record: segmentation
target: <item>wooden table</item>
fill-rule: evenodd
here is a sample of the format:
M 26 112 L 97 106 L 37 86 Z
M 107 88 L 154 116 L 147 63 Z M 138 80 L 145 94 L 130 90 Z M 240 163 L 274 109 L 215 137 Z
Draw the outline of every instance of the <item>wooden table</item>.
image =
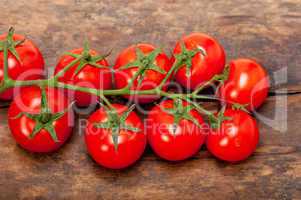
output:
M 0 199 L 83 199 L 148 199 L 301 199 L 301 84 L 301 2 L 297 0 L 228 1 L 206 0 L 167 0 L 163 2 L 147 0 L 114 1 L 57 0 L 48 1 L 44 0 L 21 1 L 1 0 L 0 31 L 5 32 L 9 26 L 14 26 L 18 33 L 25 34 L 37 43 L 43 54 L 51 72 L 58 58 L 64 51 L 81 46 L 83 39 L 87 36 L 92 42 L 94 48 L 103 52 L 113 47 L 114 51 L 109 61 L 113 64 L 116 53 L 129 45 L 139 42 L 149 42 L 158 46 L 163 44 L 166 50 L 172 49 L 175 43 L 182 35 L 197 31 L 206 33 L 218 38 L 227 51 L 227 59 L 242 57 L 257 58 L 267 69 L 271 76 L 282 69 L 287 69 L 287 75 L 282 71 L 280 75 L 288 79 L 279 85 L 274 84 L 270 95 L 264 106 L 259 110 L 259 114 L 273 119 L 275 111 L 286 104 L 274 105 L 281 100 L 287 100 L 287 119 L 276 119 L 272 128 L 259 120 L 261 136 L 260 145 L 253 157 L 240 164 L 232 165 L 215 160 L 204 148 L 192 159 L 179 163 L 171 163 L 160 160 L 148 149 L 140 162 L 124 171 L 110 171 L 96 165 L 86 153 L 83 137 L 79 131 L 75 131 L 70 141 L 56 153 L 48 155 L 37 155 L 28 153 L 17 146 L 11 136 L 7 126 L 6 108 L 0 108 Z M 275 128 L 287 123 L 287 131 L 281 132 Z

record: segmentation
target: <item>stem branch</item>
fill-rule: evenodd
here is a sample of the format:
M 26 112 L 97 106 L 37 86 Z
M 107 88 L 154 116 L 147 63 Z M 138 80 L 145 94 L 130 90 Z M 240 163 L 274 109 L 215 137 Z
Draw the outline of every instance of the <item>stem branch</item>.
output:
M 139 69 L 130 80 L 127 86 L 121 89 L 112 89 L 104 90 L 79 86 L 65 83 L 58 81 L 58 78 L 65 74 L 71 67 L 75 65 L 83 59 L 83 55 L 77 57 L 64 68 L 60 71 L 54 76 L 48 79 L 32 80 L 14 80 L 10 79 L 8 72 L 8 44 L 5 40 L 3 50 L 4 64 L 3 79 L 0 84 L 0 93 L 1 93 L 10 88 L 18 87 L 31 86 L 37 86 L 43 88 L 47 87 L 60 88 L 87 93 L 98 96 L 110 107 L 113 107 L 106 96 L 111 95 L 117 96 L 118 95 L 155 95 L 167 97 L 173 99 L 179 98 L 188 101 L 194 105 L 199 111 L 207 115 L 212 115 L 212 113 L 206 110 L 191 99 L 203 99 L 220 100 L 216 97 L 202 95 L 198 95 L 198 92 L 202 90 L 205 86 L 212 83 L 216 79 L 213 78 L 202 86 L 198 88 L 193 92 L 189 93 L 177 93 L 167 92 L 162 89 L 165 84 L 172 74 L 174 72 L 183 64 L 183 59 L 176 59 L 176 60 L 162 81 L 159 86 L 153 89 L 143 90 L 132 90 L 131 88 L 134 82 L 142 72 L 144 69 L 139 67 Z

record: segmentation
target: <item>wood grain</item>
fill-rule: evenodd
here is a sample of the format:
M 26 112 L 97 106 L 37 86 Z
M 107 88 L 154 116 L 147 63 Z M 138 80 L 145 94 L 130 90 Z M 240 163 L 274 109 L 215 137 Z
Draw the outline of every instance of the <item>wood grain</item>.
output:
M 299 129 L 301 121 L 301 115 L 296 115 L 301 109 L 301 95 L 294 95 L 288 97 L 288 130 L 282 133 L 260 121 L 261 142 L 255 154 L 245 162 L 234 165 L 224 163 L 215 159 L 204 149 L 191 159 L 180 163 L 172 163 L 163 161 L 158 158 L 148 149 L 140 161 L 129 169 L 121 171 L 111 171 L 100 167 L 87 155 L 81 131 L 75 131 L 70 141 L 57 152 L 46 156 L 28 153 L 15 144 L 7 128 L 5 120 L 0 123 L 0 141 L 1 145 L 0 156 L 0 199 L 31 198 L 61 199 L 65 198 L 114 199 L 194 199 L 202 198 L 211 199 L 299 199 L 301 195 L 301 139 Z M 267 116 L 273 116 L 276 97 L 270 97 L 264 106 L 260 110 L 260 114 Z M 0 115 L 0 119 L 6 119 L 6 110 L 3 110 Z M 281 119 L 278 123 L 284 123 Z
M 114 58 L 121 49 L 138 42 L 149 42 L 158 46 L 163 45 L 168 53 L 182 35 L 198 31 L 207 33 L 217 38 L 226 49 L 228 60 L 239 57 L 252 57 L 260 61 L 272 75 L 280 69 L 287 69 L 287 75 L 280 73 L 288 79 L 280 85 L 273 82 L 273 90 L 267 102 L 259 111 L 260 116 L 265 116 L 272 119 L 277 109 L 285 112 L 285 99 L 287 103 L 287 119 L 276 119 L 271 127 L 259 119 L 261 142 L 254 156 L 242 164 L 231 165 L 215 160 L 204 148 L 192 159 L 179 163 L 171 163 L 160 160 L 148 149 L 142 159 L 131 168 L 121 171 L 111 171 L 100 167 L 87 155 L 81 131 L 75 131 L 72 137 L 64 147 L 54 154 L 46 155 L 30 154 L 17 146 L 11 136 L 7 126 L 6 108 L 0 108 L 0 199 L 175 199 L 301 199 L 301 139 L 300 135 L 301 111 L 301 69 L 301 4 L 299 0 L 228 1 L 206 0 L 202 1 L 192 0 L 183 1 L 179 0 L 153 1 L 149 0 L 111 1 L 58 0 L 50 1 L 43 0 L 21 1 L 1 0 L 0 31 L 5 32 L 9 26 L 14 26 L 18 33 L 25 34 L 37 43 L 43 53 L 50 73 L 58 58 L 64 51 L 80 46 L 85 36 L 93 42 L 92 47 L 102 52 L 113 48 L 113 53 L 109 60 L 113 64 Z M 287 122 L 287 128 L 281 132 L 277 130 L 283 128 Z M 284 103 L 277 105 L 279 101 Z
M 85 1 L 81 0 L 57 0 L 53 1 L 39 0 L 33 0 L 28 3 L 21 1 L 1 0 L 1 15 L 2 19 L 0 23 L 0 31 L 5 32 L 9 26 L 14 26 L 19 33 L 25 34 L 36 42 L 41 49 L 49 67 L 53 67 L 57 61 L 59 55 L 67 50 L 81 46 L 84 37 L 88 37 L 93 43 L 93 47 L 102 52 L 113 48 L 113 53 L 110 59 L 112 64 L 117 53 L 129 45 L 139 42 L 149 42 L 158 46 L 163 45 L 168 53 L 174 46 L 176 41 L 183 35 L 193 32 L 204 32 L 217 38 L 226 50 L 228 60 L 239 57 L 251 57 L 257 59 L 269 70 L 270 74 L 282 68 L 287 68 L 289 83 L 294 84 L 300 83 L 301 73 L 299 69 L 301 62 L 301 3 L 297 0 L 284 1 L 280 0 L 246 1 L 237 0 L 227 1 L 206 0 L 202 1 L 192 0 L 185 1 L 168 0 L 161 2 L 146 0 L 113 1 L 105 0 L 100 1 L 96 0 Z

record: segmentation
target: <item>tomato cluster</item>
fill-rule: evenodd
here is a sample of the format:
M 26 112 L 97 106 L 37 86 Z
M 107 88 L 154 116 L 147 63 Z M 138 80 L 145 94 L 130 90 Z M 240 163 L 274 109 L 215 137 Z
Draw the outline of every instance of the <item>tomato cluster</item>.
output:
M 55 151 L 65 143 L 71 135 L 74 122 L 74 114 L 71 106 L 73 101 L 78 107 L 86 107 L 103 100 L 99 107 L 88 119 L 85 132 L 85 140 L 88 152 L 97 163 L 107 168 L 118 169 L 130 166 L 140 158 L 148 144 L 160 158 L 170 161 L 179 161 L 187 159 L 196 154 L 204 144 L 215 157 L 228 162 L 238 162 L 246 159 L 255 151 L 259 138 L 259 131 L 255 120 L 250 113 L 255 109 L 262 105 L 268 94 L 269 84 L 269 78 L 264 68 L 254 60 L 245 58 L 233 60 L 225 67 L 226 57 L 224 49 L 213 37 L 200 33 L 193 33 L 178 40 L 170 59 L 161 49 L 156 48 L 152 45 L 143 43 L 131 46 L 122 51 L 117 57 L 115 64 L 112 68 L 103 55 L 85 45 L 84 48 L 71 50 L 61 57 L 55 69 L 52 81 L 58 81 L 53 85 L 33 86 L 29 84 L 21 88 L 14 87 L 15 92 L 13 97 L 12 88 L 3 92 L 0 96 L 1 100 L 13 100 L 8 112 L 8 121 L 11 132 L 17 143 L 28 151 L 41 153 Z M 29 40 L 10 31 L 7 35 L 1 35 L 0 40 L 6 40 L 2 44 L 8 45 L 8 76 L 14 80 L 31 80 L 43 78 L 44 61 L 38 48 Z M 215 88 L 216 95 L 215 99 L 219 99 L 222 107 L 219 112 L 214 113 L 202 112 L 204 110 L 198 103 L 190 98 L 195 96 L 176 95 L 168 90 L 170 81 L 174 81 L 195 95 L 210 84 Z M 94 91 L 110 91 L 112 95 L 120 95 L 136 104 L 154 103 L 162 96 L 168 97 L 152 107 L 147 116 L 143 121 L 136 113 L 134 105 L 111 104 L 103 94 Z M 4 51 L 0 55 L 0 81 L 5 83 L 4 78 Z M 203 119 L 203 114 L 208 115 L 209 122 Z M 38 69 L 39 73 L 32 74 Z

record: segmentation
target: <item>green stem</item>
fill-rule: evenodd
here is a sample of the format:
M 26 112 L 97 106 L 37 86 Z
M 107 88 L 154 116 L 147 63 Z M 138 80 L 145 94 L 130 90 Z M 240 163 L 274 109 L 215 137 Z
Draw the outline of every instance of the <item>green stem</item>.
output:
M 102 94 L 101 98 L 106 104 L 110 109 L 115 109 L 107 98 L 103 95 Z
M 60 88 L 87 93 L 98 96 L 111 108 L 113 108 L 106 96 L 109 95 L 113 96 L 124 95 L 155 95 L 167 97 L 173 99 L 179 98 L 191 102 L 201 112 L 207 115 L 212 115 L 212 113 L 206 110 L 200 106 L 195 102 L 192 101 L 192 99 L 219 100 L 218 98 L 209 96 L 202 95 L 198 95 L 198 92 L 202 90 L 206 85 L 211 84 L 215 80 L 214 78 L 193 92 L 189 93 L 174 93 L 163 91 L 162 87 L 163 87 L 172 74 L 177 68 L 183 64 L 183 59 L 176 60 L 162 81 L 159 86 L 153 89 L 145 90 L 130 90 L 134 82 L 142 72 L 143 68 L 140 68 L 135 74 L 129 82 L 127 86 L 121 89 L 97 90 L 99 89 L 83 87 L 65 83 L 59 82 L 58 78 L 65 74 L 68 70 L 82 59 L 84 55 L 78 57 L 71 62 L 54 76 L 48 79 L 34 80 L 28 80 L 24 81 L 20 80 L 14 80 L 10 79 L 8 72 L 8 51 L 9 51 L 7 42 L 4 42 L 3 55 L 4 53 L 4 71 L 3 80 L 0 85 L 0 93 L 1 93 L 10 88 L 16 87 L 33 86 L 37 86 L 42 88 L 49 87 L 56 88 Z
M 194 89 L 196 90 L 192 93 L 196 95 L 197 94 L 205 88 L 215 82 L 213 81 L 216 81 L 216 76 L 215 76 L 210 79 L 210 80 L 203 84 L 199 87 L 196 89 Z
M 210 116 L 214 116 L 213 113 L 205 109 L 198 104 L 198 103 L 188 100 L 189 103 L 193 104 L 198 111 L 199 112 L 209 116 L 210 114 Z
M 8 71 L 8 45 L 6 40 L 4 43 L 3 55 L 4 57 L 4 64 L 3 79 L 5 83 L 9 78 Z
M 130 80 L 128 84 L 124 89 L 124 90 L 128 90 L 129 89 L 133 86 L 134 82 L 138 77 L 144 69 L 143 68 L 139 68 L 139 69 Z
M 177 61 L 177 59 L 173 64 L 173 65 L 170 70 L 169 70 L 164 78 L 160 84 L 157 88 L 159 90 L 161 90 L 164 85 L 170 77 L 175 70 L 180 66 L 182 65 L 182 60 Z
M 79 58 L 77 58 L 71 62 L 65 67 L 57 73 L 54 77 L 54 79 L 57 79 L 63 75 L 72 67 L 82 59 L 80 56 Z
M 218 98 L 204 95 L 199 95 L 191 93 L 174 93 L 166 92 L 162 90 L 155 89 L 143 90 L 132 90 L 124 88 L 123 89 L 119 89 L 99 90 L 94 88 L 90 88 L 78 86 L 70 84 L 59 82 L 53 78 L 49 78 L 51 79 L 35 80 L 19 81 L 12 80 L 8 82 L 10 84 L 5 84 L 6 86 L 3 90 L 14 87 L 33 86 L 31 85 L 40 86 L 46 86 L 50 87 L 67 89 L 75 91 L 78 91 L 95 95 L 100 97 L 108 95 L 118 96 L 119 95 L 156 95 L 168 97 L 173 98 L 185 98 L 183 97 L 201 99 L 214 100 L 218 100 Z M 0 91 L 1 93 L 1 89 L 0 87 Z

